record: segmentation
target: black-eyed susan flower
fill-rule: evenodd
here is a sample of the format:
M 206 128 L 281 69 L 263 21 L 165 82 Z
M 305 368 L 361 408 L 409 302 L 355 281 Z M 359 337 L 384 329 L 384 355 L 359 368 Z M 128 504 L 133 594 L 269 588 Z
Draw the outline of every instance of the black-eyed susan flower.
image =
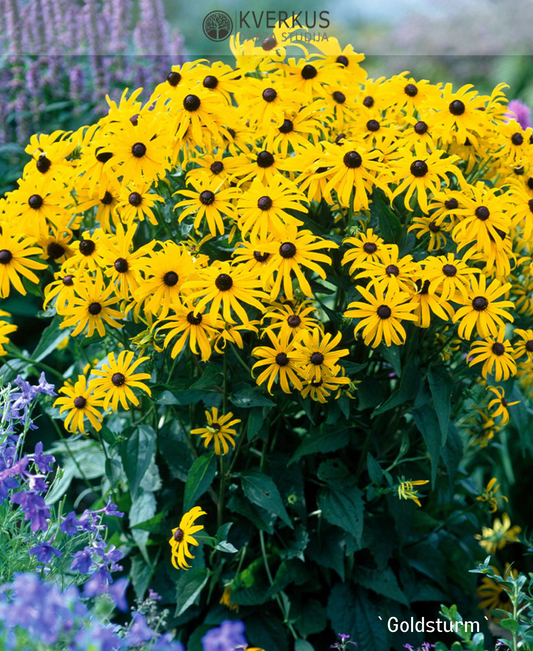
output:
M 285 111 L 283 118 L 276 124 L 271 124 L 267 132 L 265 143 L 267 150 L 281 153 L 283 156 L 287 156 L 291 149 L 296 152 L 302 152 L 308 147 L 310 136 L 316 141 L 324 131 L 322 124 L 317 119 L 317 112 L 321 107 L 321 102 L 314 102 L 308 106 L 303 107 L 297 112 L 289 111 Z
M 267 385 L 268 392 L 272 393 L 272 387 L 278 376 L 281 389 L 286 393 L 291 393 L 291 384 L 298 390 L 302 390 L 302 381 L 300 377 L 304 357 L 295 347 L 294 341 L 290 342 L 288 336 L 278 336 L 270 331 L 266 333 L 272 346 L 260 346 L 253 349 L 252 356 L 261 359 L 252 366 L 252 374 L 255 368 L 265 367 L 258 376 L 256 381 L 259 386 L 268 380 Z
M 211 235 L 224 234 L 224 216 L 231 218 L 235 215 L 235 208 L 232 201 L 242 193 L 238 188 L 230 187 L 224 189 L 218 179 L 208 181 L 200 180 L 191 182 L 196 191 L 180 190 L 176 193 L 190 198 L 176 204 L 175 208 L 185 208 L 179 215 L 180 224 L 188 215 L 194 215 L 194 228 L 198 231 L 203 220 L 206 221 Z
M 146 218 L 154 225 L 159 224 L 153 210 L 157 202 L 163 201 L 162 197 L 150 191 L 152 186 L 149 182 L 139 179 L 121 188 L 118 203 L 116 209 L 122 221 L 126 224 L 131 225 L 136 222 L 142 221 Z
M 241 103 L 245 111 L 250 117 L 251 123 L 256 124 L 261 128 L 266 129 L 272 124 L 282 124 L 284 117 L 285 111 L 298 111 L 300 107 L 308 103 L 306 96 L 287 80 L 282 77 L 270 74 L 267 78 L 261 79 L 248 78 L 248 83 L 241 91 L 242 98 Z
M 226 120 L 230 113 L 221 96 L 213 93 L 208 89 L 197 85 L 194 89 L 184 87 L 180 89 L 172 106 L 172 114 L 175 119 L 176 138 L 181 140 L 189 130 L 193 142 L 200 147 L 204 144 L 205 136 L 208 135 L 217 142 L 221 142 L 225 131 L 222 127 L 221 122 Z
M 288 301 L 281 303 L 273 303 L 267 310 L 263 319 L 263 323 L 266 319 L 270 319 L 270 324 L 264 328 L 263 333 L 279 331 L 280 336 L 288 336 L 289 338 L 299 338 L 303 331 L 315 328 L 322 328 L 321 322 L 315 317 L 316 309 L 311 301 L 306 300 L 298 303 L 292 301 Z
M 21 280 L 21 276 L 26 278 L 31 282 L 36 284 L 40 281 L 37 276 L 32 270 L 40 270 L 45 269 L 46 265 L 31 259 L 30 256 L 37 256 L 41 254 L 42 248 L 33 245 L 34 240 L 17 233 L 11 228 L 4 224 L 0 230 L 0 298 L 8 298 L 11 285 L 24 296 L 27 292 Z
M 340 332 L 333 336 L 329 333 L 323 333 L 321 329 L 317 328 L 311 330 L 306 330 L 302 332 L 300 337 L 295 341 L 295 346 L 302 358 L 301 365 L 301 376 L 310 381 L 319 381 L 326 372 L 329 375 L 336 376 L 340 369 L 338 365 L 339 359 L 348 355 L 349 349 L 336 349 L 336 346 L 340 343 L 342 336 Z
M 76 382 L 73 384 L 69 382 L 59 389 L 59 393 L 65 395 L 56 399 L 54 406 L 59 406 L 61 414 L 68 412 L 67 416 L 64 422 L 65 428 L 69 431 L 74 433 L 80 431 L 84 434 L 88 434 L 85 428 L 85 419 L 87 419 L 92 427 L 97 431 L 101 431 L 102 415 L 100 409 L 103 403 L 102 398 L 94 396 L 94 381 L 87 382 L 86 377 L 80 374 Z
M 140 267 L 144 277 L 134 295 L 135 300 L 144 304 L 144 310 L 149 313 L 163 318 L 168 314 L 173 302 L 180 303 L 180 292 L 184 283 L 195 271 L 194 261 L 188 250 L 180 244 L 170 241 L 165 241 L 160 251 L 151 251 L 148 256 L 142 257 Z
M 411 301 L 416 307 L 413 313 L 418 319 L 418 325 L 422 328 L 428 328 L 431 321 L 431 314 L 433 313 L 445 321 L 447 321 L 453 316 L 454 312 L 453 307 L 439 295 L 430 289 L 430 284 L 429 280 L 416 280 L 416 291 L 409 289 L 407 290 L 411 297 Z
M 326 403 L 328 398 L 332 392 L 337 392 L 336 398 L 338 399 L 341 394 L 341 389 L 346 388 L 351 384 L 351 380 L 341 375 L 334 375 L 325 371 L 320 379 L 316 380 L 312 380 L 305 382 L 301 392 L 303 398 L 309 397 L 314 401 L 322 403 Z
M 518 542 L 518 535 L 522 530 L 518 525 L 511 526 L 511 521 L 508 513 L 503 513 L 501 521 L 497 516 L 494 520 L 492 528 L 483 526 L 481 534 L 476 534 L 475 537 L 479 542 L 480 546 L 483 547 L 488 554 L 493 555 L 499 550 L 503 549 L 508 543 Z
M 391 247 L 370 228 L 357 234 L 356 236 L 346 238 L 343 243 L 352 246 L 344 255 L 342 261 L 343 265 L 351 263 L 350 274 L 352 274 L 366 262 L 378 263 L 381 261 L 383 252 Z
M 245 269 L 243 265 L 231 266 L 229 262 L 219 262 L 198 272 L 197 279 L 187 281 L 184 286 L 184 291 L 188 292 L 187 297 L 192 300 L 199 299 L 195 307 L 195 312 L 201 312 L 207 304 L 211 303 L 209 312 L 212 320 L 216 322 L 221 306 L 224 320 L 229 323 L 234 323 L 232 311 L 236 314 L 243 324 L 249 323 L 249 317 L 241 303 L 250 305 L 261 311 L 265 310 L 259 300 L 267 297 L 259 288 L 262 282 L 255 273 Z
M 67 305 L 73 301 L 76 295 L 76 285 L 78 281 L 78 276 L 76 271 L 65 271 L 61 270 L 54 275 L 55 280 L 47 285 L 44 290 L 45 295 L 45 299 L 42 307 L 46 308 L 55 297 L 55 307 L 58 314 L 63 314 Z
M 225 605 L 229 609 L 238 613 L 239 609 L 239 604 L 233 604 L 231 600 L 231 585 L 226 585 L 224 589 L 223 593 L 218 603 Z
M 5 355 L 7 351 L 5 350 L 4 345 L 9 343 L 9 339 L 8 335 L 11 334 L 17 330 L 17 326 L 4 320 L 0 320 L 0 356 Z M 0 316 L 5 316 L 9 314 L 0 310 Z
M 172 304 L 175 314 L 165 317 L 165 322 L 158 326 L 159 330 L 169 330 L 162 345 L 166 348 L 170 346 L 173 339 L 177 338 L 171 348 L 171 357 L 175 358 L 183 349 L 187 343 L 191 351 L 196 355 L 200 354 L 202 361 L 206 362 L 211 357 L 211 340 L 217 331 L 214 326 L 219 322 L 212 323 L 211 315 L 195 311 L 192 303 L 182 304 L 176 301 Z
M 278 177 L 282 176 L 282 172 L 285 162 L 282 155 L 266 149 L 243 154 L 238 157 L 236 164 L 236 174 L 240 179 L 240 184 L 257 179 L 264 185 L 268 186 Z
M 501 486 L 497 483 L 497 479 L 493 477 L 488 483 L 486 487 L 481 494 L 476 497 L 476 500 L 487 504 L 490 512 L 494 513 L 498 510 L 497 500 L 502 499 L 508 502 L 508 498 L 503 495 L 496 497 L 496 494 Z
M 286 225 L 292 225 L 299 226 L 303 223 L 287 211 L 306 212 L 304 205 L 306 200 L 304 195 L 299 191 L 295 183 L 282 177 L 274 178 L 267 186 L 257 179 L 253 180 L 249 188 L 239 198 L 237 202 L 237 208 L 239 215 L 238 223 L 243 236 L 258 237 L 265 239 L 270 234 L 280 233 Z
M 458 293 L 466 302 L 468 299 L 468 292 L 472 278 L 475 278 L 476 273 L 480 273 L 479 269 L 469 267 L 463 260 L 455 257 L 453 253 L 447 253 L 446 255 L 438 256 L 429 256 L 424 260 L 423 279 L 430 281 L 429 290 L 434 293 L 439 293 L 443 300 L 452 300 Z
M 232 428 L 242 420 L 233 418 L 233 413 L 229 412 L 226 414 L 219 414 L 218 409 L 213 407 L 210 411 L 205 411 L 207 426 L 193 430 L 189 433 L 196 435 L 199 434 L 204 441 L 204 446 L 206 449 L 213 440 L 214 444 L 215 455 L 226 455 L 229 451 L 229 443 L 235 448 L 235 443 L 234 438 L 237 434 L 236 430 Z
M 413 220 L 413 224 L 408 228 L 408 232 L 414 232 L 418 240 L 425 236 L 429 236 L 429 241 L 427 247 L 427 252 L 437 251 L 445 247 L 447 242 L 447 238 L 441 226 L 430 216 L 414 217 Z
M 447 83 L 442 90 L 442 99 L 435 103 L 440 121 L 438 128 L 438 135 L 445 143 L 449 143 L 454 139 L 462 144 L 467 138 L 477 145 L 478 137 L 487 134 L 488 119 L 483 110 L 487 98 L 478 94 L 473 88 L 472 84 L 465 85 L 454 92 L 451 83 Z
M 92 271 L 99 269 L 104 265 L 103 261 L 101 248 L 106 236 L 101 229 L 96 229 L 92 234 L 88 231 L 83 232 L 81 239 L 75 248 L 75 253 L 73 257 L 69 259 L 69 265 L 81 272 L 85 270 Z
M 196 506 L 183 516 L 178 527 L 172 530 L 172 536 L 169 542 L 172 552 L 171 560 L 173 565 L 176 569 L 188 569 L 192 566 L 188 564 L 186 559 L 193 559 L 194 557 L 190 552 L 189 545 L 198 546 L 199 542 L 193 536 L 204 529 L 203 525 L 196 525 L 195 523 L 198 518 L 207 514 L 200 507 Z
M 470 366 L 483 362 L 482 375 L 486 380 L 489 373 L 493 375 L 496 381 L 506 380 L 511 376 L 515 375 L 517 371 L 516 365 L 513 356 L 513 348 L 510 342 L 505 339 L 505 327 L 500 327 L 499 331 L 496 337 L 489 337 L 482 341 L 477 341 L 472 344 L 468 357 Z
M 76 336 L 87 328 L 87 336 L 91 337 L 96 329 L 101 338 L 106 335 L 105 323 L 112 328 L 119 328 L 123 326 L 116 320 L 124 317 L 123 313 L 113 308 L 117 301 L 113 285 L 105 286 L 101 272 L 99 269 L 94 278 L 86 278 L 84 282 L 77 282 L 74 287 L 75 295 L 61 311 L 64 318 L 60 326 L 62 328 L 75 326 L 71 336 Z
M 326 272 L 320 264 L 331 264 L 331 259 L 326 254 L 316 252 L 321 249 L 332 248 L 338 248 L 338 245 L 334 242 L 318 238 L 309 230 L 298 231 L 297 226 L 289 225 L 280 231 L 277 235 L 277 241 L 263 244 L 263 249 L 270 254 L 268 262 L 263 275 L 265 285 L 272 279 L 270 294 L 271 301 L 278 297 L 282 286 L 285 296 L 292 301 L 293 296 L 292 279 L 294 274 L 301 290 L 307 297 L 312 297 L 313 293 L 310 285 L 304 274 L 304 267 L 316 273 L 322 278 L 326 280 Z
M 222 355 L 227 344 L 228 343 L 234 343 L 238 348 L 243 349 L 244 345 L 242 334 L 244 332 L 253 332 L 257 335 L 259 331 L 256 326 L 259 322 L 256 320 L 251 320 L 244 324 L 232 324 L 220 321 L 216 324 L 218 329 L 212 340 L 212 345 L 216 352 Z
M 382 283 L 387 287 L 393 287 L 403 291 L 412 290 L 415 286 L 416 279 L 420 277 L 421 273 L 420 265 L 416 263 L 410 255 L 400 257 L 399 253 L 399 249 L 397 245 L 390 245 L 382 250 L 381 255 L 377 261 L 371 260 L 365 261 L 361 261 L 360 266 L 362 270 L 354 278 L 370 278 L 368 288 L 377 283 Z
M 414 489 L 414 486 L 424 485 L 430 482 L 427 480 L 415 480 L 405 481 L 401 480 L 399 484 L 397 489 L 398 493 L 398 498 L 401 499 L 412 500 L 421 508 L 421 504 L 419 498 L 418 489 Z
M 496 581 L 487 576 L 482 576 L 481 583 L 476 592 L 480 600 L 478 606 L 481 609 L 486 609 L 489 615 L 497 625 L 501 619 L 493 616 L 491 611 L 497 610 L 503 610 L 511 613 L 514 610 L 508 590 L 503 584 Z M 507 562 L 503 577 L 505 581 L 511 576 L 518 578 L 518 571 L 511 567 Z M 501 575 L 497 568 L 491 566 L 495 574 L 501 578 Z
M 505 391 L 500 387 L 487 386 L 487 390 L 493 393 L 495 397 L 491 399 L 488 405 L 488 408 L 491 412 L 491 418 L 495 419 L 501 416 L 500 426 L 505 426 L 509 421 L 509 415 L 508 408 L 517 404 L 521 401 L 508 402 L 505 397 Z
M 103 231 L 107 233 L 111 231 L 111 225 L 115 224 L 118 220 L 116 209 L 120 201 L 121 186 L 116 183 L 110 182 L 105 187 L 97 186 L 91 195 L 87 189 L 79 189 L 77 192 L 78 205 L 72 209 L 78 212 L 84 212 L 95 206 L 97 207 L 95 219 L 100 225 Z
M 457 311 L 454 317 L 454 322 L 459 322 L 458 335 L 464 339 L 470 339 L 474 328 L 481 337 L 497 336 L 500 327 L 504 326 L 503 318 L 511 322 L 515 319 L 505 308 L 514 308 L 511 300 L 499 300 L 511 287 L 510 283 L 503 284 L 495 278 L 488 287 L 485 275 L 481 274 L 478 278 L 472 278 L 467 300 L 462 297 L 457 297 L 457 301 L 463 305 Z
M 62 263 L 66 260 L 74 255 L 74 251 L 71 246 L 72 240 L 72 232 L 67 228 L 51 226 L 47 235 L 41 235 L 37 240 L 37 244 L 42 248 L 42 252 L 41 256 L 43 260 L 49 260 L 56 263 Z
M 517 328 L 513 332 L 513 334 L 518 336 L 521 339 L 514 344 L 514 355 L 516 359 L 525 355 L 529 361 L 533 359 L 533 330 L 531 329 L 526 330 Z
M 93 369 L 93 374 L 98 376 L 94 381 L 93 387 L 94 395 L 103 399 L 103 406 L 106 411 L 111 404 L 113 411 L 117 411 L 119 402 L 126 411 L 130 407 L 129 402 L 138 407 L 139 401 L 132 389 L 137 388 L 151 396 L 150 388 L 141 380 L 150 379 L 150 373 L 136 372 L 137 367 L 150 358 L 141 357 L 134 361 L 135 354 L 131 351 L 122 351 L 116 359 L 113 352 L 109 353 L 108 363 L 104 364 L 101 369 Z
M 385 287 L 384 283 L 376 283 L 373 288 L 375 296 L 367 289 L 363 287 L 358 288 L 367 303 L 359 301 L 351 302 L 344 313 L 346 317 L 361 319 L 354 329 L 354 335 L 363 328 L 363 337 L 365 345 L 370 345 L 375 349 L 384 339 L 387 347 L 393 343 L 399 345 L 404 344 L 406 333 L 401 321 L 405 320 L 416 321 L 417 317 L 412 313 L 416 306 L 411 302 L 409 294 L 399 290 L 394 286 Z

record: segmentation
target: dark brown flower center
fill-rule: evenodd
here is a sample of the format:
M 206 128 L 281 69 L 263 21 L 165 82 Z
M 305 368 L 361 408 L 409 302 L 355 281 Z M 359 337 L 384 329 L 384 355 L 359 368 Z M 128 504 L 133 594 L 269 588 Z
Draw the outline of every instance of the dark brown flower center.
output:
M 200 314 L 195 315 L 193 310 L 187 314 L 187 320 L 189 324 L 194 325 L 200 325 L 202 322 L 203 318 L 204 317 Z
M 472 302 L 472 304 L 473 308 L 477 311 L 481 311 L 486 310 L 489 304 L 488 301 L 485 297 L 481 296 L 477 297 L 475 297 Z
M 118 258 L 114 263 L 114 267 L 117 272 L 120 273 L 126 273 L 129 269 L 129 265 L 126 259 L 122 258 Z
M 366 96 L 363 100 L 363 105 L 368 108 L 371 108 L 374 104 L 374 98 L 370 96 Z
M 254 250 L 253 255 L 256 261 L 260 262 L 264 262 L 268 259 L 269 255 L 269 253 L 263 253 L 259 251 L 255 251 Z
M 391 275 L 396 276 L 398 276 L 400 272 L 398 267 L 397 266 L 397 265 L 392 264 L 387 266 L 385 270 L 387 275 L 390 277 Z
M 386 319 L 390 318 L 392 313 L 390 307 L 389 307 L 385 305 L 382 305 L 378 307 L 377 312 L 378 317 L 382 319 Z
M 340 55 L 336 58 L 336 62 L 341 64 L 343 66 L 348 68 L 349 62 L 348 58 L 344 55 Z
M 103 198 L 100 200 L 102 204 L 107 205 L 111 204 L 113 200 L 113 198 L 112 194 L 108 191 L 107 190 Z
M 36 161 L 36 165 L 37 169 L 40 173 L 45 174 L 50 168 L 52 164 L 52 163 L 43 153 Z
M 66 252 L 63 246 L 57 242 L 53 241 L 47 245 L 47 254 L 52 260 L 56 260 L 60 258 Z
M 346 98 L 345 94 L 340 91 L 335 91 L 332 95 L 333 99 L 336 103 L 343 104 L 345 103 L 346 99 Z
M 420 160 L 416 160 L 411 164 L 410 169 L 411 172 L 414 176 L 419 178 L 425 176 L 428 172 L 428 167 L 425 161 Z
M 495 342 L 492 346 L 492 350 L 495 355 L 500 356 L 504 354 L 505 352 L 505 348 L 503 344 L 499 342 Z
M 271 167 L 274 163 L 274 156 L 268 151 L 264 150 L 257 155 L 256 161 L 259 167 L 264 168 Z
M 294 328 L 298 327 L 301 323 L 301 318 L 297 315 L 290 315 L 287 320 L 288 325 L 292 328 Z
M 135 143 L 132 147 L 131 151 L 134 157 L 139 158 L 141 158 L 145 156 L 147 150 L 146 146 L 142 143 L 138 142 L 140 143 Z
M 215 161 L 211 164 L 210 169 L 213 174 L 218 174 L 223 171 L 224 167 L 223 163 L 220 161 Z
M 296 247 L 293 243 L 289 242 L 285 242 L 280 245 L 279 251 L 280 255 L 284 258 L 291 258 L 295 256 L 297 251 Z
M 180 73 L 175 71 L 171 71 L 167 76 L 167 81 L 171 86 L 176 87 L 180 82 L 182 78 L 181 74 Z
M 28 203 L 31 209 L 37 210 L 41 208 L 43 204 L 43 199 L 40 195 L 34 194 L 29 197 L 28 202 Z
M 199 198 L 200 202 L 204 205 L 211 205 L 215 200 L 215 194 L 211 191 L 207 190 L 200 193 Z
M 218 84 L 218 80 L 215 76 L 209 75 L 204 78 L 203 82 L 203 86 L 206 88 L 211 89 L 215 89 L 216 88 Z
M 88 311 L 92 316 L 96 316 L 101 313 L 102 309 L 102 308 L 101 304 L 97 302 L 94 302 L 89 305 L 88 310 Z
M 259 207 L 262 211 L 266 211 L 268 210 L 272 207 L 272 203 L 273 203 L 270 197 L 266 196 L 261 196 L 263 197 L 260 197 L 257 203 L 258 209 Z
M 280 366 L 285 366 L 289 364 L 289 359 L 287 355 L 287 354 L 282 352 L 277 354 L 275 360 L 279 367 Z
M 11 251 L 7 250 L 3 249 L 5 250 L 0 250 L 0 264 L 6 265 L 10 263 L 13 257 Z
M 525 169 L 522 165 L 521 167 L 514 168 L 514 170 L 513 170 L 515 174 L 520 176 L 524 174 L 525 173 Z
M 229 291 L 233 285 L 233 281 L 231 277 L 227 274 L 221 274 L 216 278 L 215 283 L 216 287 L 221 291 Z
M 262 96 L 265 101 L 269 103 L 273 102 L 276 98 L 277 97 L 277 93 L 275 89 L 271 88 L 268 88 L 263 91 Z
M 276 47 L 277 45 L 277 41 L 275 37 L 273 36 L 269 36 L 262 41 L 261 45 L 262 49 L 266 51 L 270 51 Z
M 370 254 L 374 254 L 377 250 L 377 246 L 375 243 L 371 242 L 367 242 L 363 245 L 363 249 L 365 253 Z
M 318 73 L 317 69 L 312 65 L 308 64 L 303 67 L 301 71 L 301 75 L 303 79 L 308 80 L 312 79 L 316 77 Z
M 130 121 L 133 126 L 137 126 L 138 124 L 139 113 L 135 114 L 130 117 Z
M 439 225 L 437 225 L 435 221 L 431 221 L 430 223 L 429 221 L 428 227 L 431 232 L 436 233 L 440 232 L 441 229 Z
M 79 250 L 83 256 L 89 256 L 93 254 L 96 249 L 96 245 L 94 241 L 88 239 L 86 240 L 81 240 L 79 244 Z
M 343 162 L 346 167 L 352 169 L 357 168 L 361 166 L 363 161 L 361 156 L 357 151 L 352 151 L 346 153 L 343 158 Z
M 185 533 L 182 529 L 178 527 L 174 532 L 174 540 L 179 543 L 180 543 L 184 540 L 185 534 Z
M 310 361 L 312 364 L 317 366 L 322 364 L 324 361 L 324 355 L 320 352 L 316 351 L 318 352 L 311 353 L 313 354 L 310 357 Z
M 533 352 L 533 340 L 528 340 L 525 344 L 525 349 L 529 352 Z
M 105 163 L 110 160 L 113 156 L 114 155 L 110 152 L 105 152 L 99 153 L 98 154 L 99 150 L 103 149 L 102 147 L 98 147 L 95 151 L 95 156 L 99 163 Z
M 453 114 L 451 115 L 459 116 L 463 114 L 464 114 L 466 108 L 464 103 L 460 100 L 455 100 L 451 102 L 449 106 L 449 111 Z
M 445 264 L 442 269 L 443 273 L 448 277 L 452 277 L 456 275 L 457 271 L 457 269 L 454 265 L 450 264 Z
M 164 284 L 170 287 L 174 286 L 178 283 L 179 277 L 177 273 L 173 271 L 170 271 L 164 274 L 163 280 Z
M 456 198 L 453 197 L 445 201 L 444 205 L 447 210 L 454 210 L 458 208 L 458 202 Z
M 422 135 L 428 132 L 428 124 L 422 121 L 418 121 L 414 126 L 414 130 L 418 135 Z
M 75 398 L 73 402 L 75 407 L 78 409 L 83 409 L 86 405 L 86 398 L 82 396 L 79 396 Z
M 74 285 L 73 278 L 73 276 L 71 275 L 65 275 L 62 280 L 62 281 L 65 286 L 69 286 L 69 287 Z
M 366 124 L 367 129 L 372 132 L 377 132 L 380 128 L 380 123 L 376 120 L 374 119 L 370 119 Z
M 294 129 L 294 126 L 292 121 L 288 119 L 285 119 L 282 125 L 278 129 L 280 133 L 285 134 L 291 133 Z
M 112 374 L 111 380 L 114 385 L 118 387 L 124 385 L 126 381 L 126 378 L 124 374 L 120 372 L 119 372 Z
M 131 206 L 138 207 L 142 202 L 142 195 L 137 192 L 133 192 L 129 194 L 128 200 Z
M 418 94 L 418 90 L 417 86 L 411 83 L 409 83 L 404 87 L 404 91 L 409 97 L 413 97 L 417 95 Z
M 522 145 L 524 140 L 523 136 L 519 133 L 516 133 L 512 135 L 511 140 L 514 145 L 518 146 Z
M 190 94 L 185 97 L 183 101 L 183 105 L 186 111 L 191 112 L 197 111 L 201 105 L 201 101 L 199 97 L 192 94 Z

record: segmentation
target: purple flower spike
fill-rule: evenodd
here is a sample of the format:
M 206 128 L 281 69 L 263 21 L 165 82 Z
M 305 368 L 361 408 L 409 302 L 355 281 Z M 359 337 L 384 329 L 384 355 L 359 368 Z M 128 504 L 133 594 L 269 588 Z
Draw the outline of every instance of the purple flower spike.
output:
M 530 108 L 524 104 L 519 100 L 511 100 L 508 105 L 508 110 L 504 117 L 509 121 L 513 119 L 517 121 L 524 130 L 532 126 L 533 126 Z
M 53 555 L 58 557 L 62 556 L 62 552 L 54 547 L 48 542 L 42 542 L 35 546 L 29 551 L 29 555 L 35 555 L 38 561 L 45 564 L 49 563 Z
M 35 447 L 35 451 L 33 456 L 33 460 L 39 469 L 40 472 L 45 473 L 53 471 L 53 467 L 52 463 L 55 462 L 55 457 L 52 455 L 43 455 L 43 442 L 38 442 Z

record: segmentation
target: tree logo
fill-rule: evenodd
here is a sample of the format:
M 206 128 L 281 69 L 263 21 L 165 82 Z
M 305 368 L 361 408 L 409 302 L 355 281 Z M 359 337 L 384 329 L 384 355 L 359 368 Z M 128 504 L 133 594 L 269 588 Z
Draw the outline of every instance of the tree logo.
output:
M 222 11 L 213 11 L 206 15 L 203 22 L 203 30 L 206 37 L 213 41 L 218 42 L 226 40 L 230 35 L 233 29 L 233 23 L 231 17 L 226 13 Z

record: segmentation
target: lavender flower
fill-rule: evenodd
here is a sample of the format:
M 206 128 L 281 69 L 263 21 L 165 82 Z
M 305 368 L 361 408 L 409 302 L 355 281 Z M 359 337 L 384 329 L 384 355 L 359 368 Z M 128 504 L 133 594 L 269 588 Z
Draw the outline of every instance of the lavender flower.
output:
M 141 643 L 150 641 L 154 637 L 155 633 L 147 624 L 144 615 L 138 612 L 133 612 L 133 623 L 126 638 L 126 642 L 130 647 Z
M 244 633 L 245 627 L 243 621 L 235 621 L 225 620 L 220 627 L 210 630 L 202 639 L 204 651 L 226 651 L 233 650 L 235 647 L 242 646 L 246 647 L 247 643 Z
M 37 466 L 42 473 L 51 472 L 53 471 L 52 463 L 55 462 L 55 457 L 52 455 L 43 455 L 43 442 L 38 442 L 35 447 L 34 455 L 32 460 Z
M 29 551 L 29 555 L 35 555 L 38 561 L 44 564 L 49 563 L 53 555 L 58 557 L 62 556 L 62 552 L 54 547 L 48 542 L 42 542 L 35 546 Z
M 63 521 L 60 525 L 60 530 L 70 536 L 72 536 L 78 533 L 78 523 L 76 519 L 76 514 L 73 510 L 66 515 Z
M 531 113 L 531 109 L 519 100 L 511 100 L 508 105 L 508 110 L 504 117 L 509 121 L 513 119 L 517 121 L 523 129 L 526 129 L 533 126 Z
M 26 513 L 25 518 L 26 521 L 31 520 L 31 529 L 34 534 L 40 529 L 46 533 L 48 526 L 46 520 L 50 515 L 50 511 L 43 498 L 33 491 L 26 491 L 11 495 L 10 502 L 20 504 L 22 510 Z

